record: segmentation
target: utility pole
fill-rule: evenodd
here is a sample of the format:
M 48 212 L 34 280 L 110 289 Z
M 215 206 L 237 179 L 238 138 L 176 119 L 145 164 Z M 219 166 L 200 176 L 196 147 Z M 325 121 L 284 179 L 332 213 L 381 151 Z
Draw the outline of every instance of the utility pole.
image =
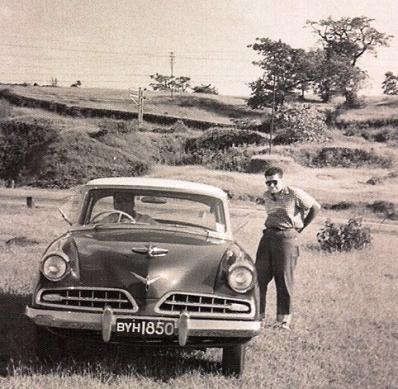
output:
M 143 123 L 143 92 L 142 88 L 139 88 L 138 93 L 138 100 L 139 104 L 138 105 L 138 121 L 139 125 L 142 125 Z
M 171 51 L 170 54 L 170 59 L 171 75 L 171 82 L 173 82 L 173 71 L 175 56 L 173 51 Z M 173 97 L 173 84 L 171 84 L 171 97 Z
M 269 145 L 269 154 L 273 153 L 272 152 L 272 144 L 274 128 L 274 118 L 275 114 L 276 96 L 276 86 L 275 75 L 273 78 L 273 99 L 272 103 L 271 120 L 270 128 Z

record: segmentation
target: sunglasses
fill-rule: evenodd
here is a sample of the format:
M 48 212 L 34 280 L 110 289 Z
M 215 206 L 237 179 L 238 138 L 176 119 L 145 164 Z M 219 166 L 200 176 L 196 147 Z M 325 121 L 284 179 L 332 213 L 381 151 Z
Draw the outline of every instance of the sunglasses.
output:
M 266 181 L 266 185 L 269 186 L 277 186 L 278 182 L 277 180 L 269 180 L 271 181 Z

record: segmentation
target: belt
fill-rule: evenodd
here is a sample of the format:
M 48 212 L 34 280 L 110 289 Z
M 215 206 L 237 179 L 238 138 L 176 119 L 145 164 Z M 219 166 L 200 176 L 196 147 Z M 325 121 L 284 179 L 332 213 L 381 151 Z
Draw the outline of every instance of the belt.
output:
M 267 227 L 263 230 L 265 231 L 268 230 L 282 232 L 280 231 L 285 231 L 294 230 L 294 228 L 293 227 L 287 228 L 270 227 Z

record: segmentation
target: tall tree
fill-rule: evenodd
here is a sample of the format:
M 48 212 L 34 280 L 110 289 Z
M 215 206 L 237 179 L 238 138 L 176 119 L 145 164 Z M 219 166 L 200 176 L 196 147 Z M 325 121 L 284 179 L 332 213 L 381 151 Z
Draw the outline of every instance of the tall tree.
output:
M 382 83 L 382 89 L 384 94 L 389 95 L 398 95 L 398 76 L 394 75 L 393 72 L 389 71 L 385 73 L 385 78 L 383 82 Z
M 331 17 L 317 21 L 307 21 L 307 25 L 311 27 L 315 35 L 318 36 L 324 50 L 324 59 L 322 63 L 325 78 L 321 81 L 323 85 L 322 90 L 322 97 L 324 101 L 328 100 L 332 94 L 333 84 L 331 80 L 336 73 L 335 64 L 340 64 L 336 67 L 345 68 L 344 77 L 346 83 L 345 87 L 340 81 L 340 87 L 343 86 L 343 93 L 351 99 L 346 103 L 354 102 L 356 98 L 356 92 L 359 87 L 359 83 L 364 79 L 364 74 L 357 66 L 358 59 L 367 52 L 376 56 L 378 47 L 388 46 L 392 36 L 378 31 L 371 24 L 375 20 L 364 16 L 359 17 L 344 17 L 334 21 Z M 349 78 L 349 69 L 350 65 L 353 69 Z
M 355 105 L 357 93 L 366 77 L 366 72 L 362 71 L 358 66 L 352 66 L 345 58 L 336 55 L 328 56 L 325 50 L 320 49 L 311 52 L 312 58 L 312 64 L 313 90 L 319 95 L 323 101 L 327 102 L 333 94 L 341 94 L 346 97 L 346 102 L 350 105 Z
M 263 75 L 257 80 L 251 83 L 252 94 L 248 102 L 249 105 L 254 108 L 261 108 L 274 103 L 278 106 L 283 104 L 287 96 L 297 93 L 298 90 L 303 94 L 308 87 L 310 79 L 307 69 L 307 58 L 304 49 L 295 49 L 280 40 L 274 41 L 268 38 L 257 38 L 255 43 L 249 46 L 261 56 L 261 60 L 252 63 L 263 69 Z

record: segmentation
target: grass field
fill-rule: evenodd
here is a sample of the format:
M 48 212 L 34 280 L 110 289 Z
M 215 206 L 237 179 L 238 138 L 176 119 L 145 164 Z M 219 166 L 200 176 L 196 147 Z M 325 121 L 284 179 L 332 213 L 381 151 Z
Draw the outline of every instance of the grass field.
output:
M 339 120 L 348 123 L 362 122 L 380 120 L 378 121 L 398 120 L 398 114 L 397 110 L 398 104 L 398 98 L 395 96 L 384 96 L 382 97 L 367 97 L 363 99 L 363 107 L 356 109 L 349 109 L 344 112 L 339 116 Z
M 302 236 L 302 250 L 297 270 L 294 325 L 291 333 L 280 332 L 271 327 L 275 311 L 275 291 L 272 286 L 269 294 L 266 327 L 248 346 L 245 373 L 241 379 L 226 378 L 221 375 L 221 353 L 216 348 L 207 352 L 143 351 L 111 346 L 89 346 L 69 343 L 67 356 L 61 356 L 54 365 L 43 366 L 35 359 L 32 342 L 32 326 L 23 314 L 24 305 L 28 302 L 31 287 L 41 254 L 48 243 L 67 227 L 55 209 L 71 193 L 62 191 L 21 189 L 9 190 L 2 189 L 0 211 L 2 222 L 0 226 L 0 263 L 3 270 L 0 274 L 0 388 L 7 388 L 136 388 L 254 388 L 397 388 L 396 366 L 398 349 L 397 296 L 398 267 L 394 242 L 398 234 L 396 223 L 384 224 L 382 229 L 370 223 L 374 239 L 372 247 L 355 253 L 325 254 L 317 250 L 315 236 L 325 217 L 342 218 L 335 212 L 323 212 L 319 218 Z M 236 187 L 236 182 L 242 182 L 239 189 L 243 194 L 255 189 L 262 193 L 262 175 L 220 174 L 193 167 L 182 170 L 164 167 L 156 170 L 153 175 L 189 179 L 190 175 L 200 181 Z M 231 213 L 236 237 L 253 256 L 261 233 L 263 214 L 260 206 L 247 202 L 234 201 Z M 352 188 L 344 188 L 343 183 L 319 190 L 319 171 L 307 169 L 306 188 L 327 202 L 336 196 L 347 197 Z M 355 174 L 354 169 L 342 176 L 341 169 L 331 169 L 327 174 L 347 179 Z M 30 209 L 25 208 L 25 197 L 29 193 L 36 199 L 36 208 Z M 26 238 L 13 244 L 5 244 L 6 240 L 17 236 Z M 299 185 L 299 178 L 293 171 L 286 178 Z M 371 187 L 377 197 L 386 191 L 379 187 Z M 355 177 L 359 180 L 367 171 L 359 171 Z M 356 190 L 355 196 L 363 196 Z

